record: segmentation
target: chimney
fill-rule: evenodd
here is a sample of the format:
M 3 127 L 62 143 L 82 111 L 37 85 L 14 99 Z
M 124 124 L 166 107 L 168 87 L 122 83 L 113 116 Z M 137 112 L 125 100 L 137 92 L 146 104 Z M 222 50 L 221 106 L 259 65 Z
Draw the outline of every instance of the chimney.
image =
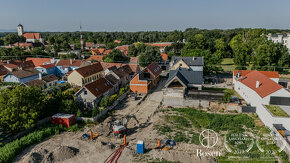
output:
M 256 81 L 256 87 L 257 89 L 260 85 L 260 82 L 258 81 Z
M 7 64 L 10 64 L 10 60 L 7 60 Z
M 39 73 L 39 80 L 42 80 L 42 73 Z
M 70 59 L 70 64 L 72 64 L 72 59 Z
M 196 60 L 196 58 L 197 57 L 193 56 L 193 60 Z

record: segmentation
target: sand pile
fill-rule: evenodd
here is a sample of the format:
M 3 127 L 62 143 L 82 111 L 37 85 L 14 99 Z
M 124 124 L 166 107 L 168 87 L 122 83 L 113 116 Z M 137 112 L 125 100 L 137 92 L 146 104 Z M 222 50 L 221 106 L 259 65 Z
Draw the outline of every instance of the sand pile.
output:
M 28 156 L 27 161 L 23 161 L 25 162 L 32 163 L 46 163 L 61 162 L 65 160 L 69 159 L 75 156 L 76 156 L 79 151 L 77 148 L 66 146 L 61 146 L 50 152 L 49 152 L 45 149 L 43 149 L 38 152 L 34 152 Z

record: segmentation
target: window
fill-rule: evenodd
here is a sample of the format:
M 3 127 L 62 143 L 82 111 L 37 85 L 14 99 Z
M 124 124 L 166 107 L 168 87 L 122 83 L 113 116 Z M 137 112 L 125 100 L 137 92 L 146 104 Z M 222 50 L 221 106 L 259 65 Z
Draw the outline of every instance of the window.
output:
M 87 91 L 85 89 L 84 94 L 85 95 L 87 95 Z
M 182 67 L 182 64 L 179 64 L 180 67 Z

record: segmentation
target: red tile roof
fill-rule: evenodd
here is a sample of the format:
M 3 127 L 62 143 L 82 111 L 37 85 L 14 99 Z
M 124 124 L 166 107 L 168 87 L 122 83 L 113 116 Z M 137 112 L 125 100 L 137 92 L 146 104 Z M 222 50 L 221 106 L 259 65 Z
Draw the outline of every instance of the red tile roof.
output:
M 98 97 L 102 95 L 106 92 L 113 88 L 113 87 L 110 82 L 109 82 L 104 78 L 100 78 L 100 79 L 86 85 L 84 87 L 89 91 L 96 97 Z
M 60 60 L 57 64 L 57 66 L 69 66 L 67 67 L 71 66 L 80 67 L 82 63 L 82 60 L 73 60 L 67 59 L 69 60 Z
M 44 65 L 44 63 L 50 63 L 51 61 L 51 59 L 49 58 L 26 58 L 26 61 L 32 60 L 32 61 L 36 67 L 37 66 Z
M 145 68 L 150 72 L 156 77 L 161 74 L 162 70 L 160 66 L 159 65 L 155 63 L 152 63 Z
M 33 44 L 31 43 L 22 43 L 16 42 L 14 45 L 14 46 L 19 47 L 33 47 Z
M 4 64 L 2 65 L 8 68 L 15 69 L 19 68 L 18 67 L 18 66 L 14 64 Z
M 14 60 L 13 59 L 10 63 L 19 66 L 17 67 L 22 67 L 24 69 L 30 69 L 35 67 L 34 63 L 30 60 L 28 61 Z
M 84 77 L 87 77 L 97 73 L 103 71 L 103 68 L 99 62 L 98 63 L 91 65 L 79 68 L 73 71 L 79 72 L 78 73 Z
M 27 39 L 40 39 L 41 38 L 40 33 L 24 33 L 23 36 L 24 37 Z
M 143 43 L 147 45 L 161 47 L 170 46 L 173 44 L 171 43 Z
M 166 61 L 168 60 L 168 55 L 164 53 L 162 53 L 160 54 L 163 60 Z
M 113 51 L 110 49 L 109 50 L 105 50 L 103 53 L 103 55 L 106 55 L 110 53 L 111 52 Z
M 95 46 L 95 43 L 93 42 L 86 42 L 85 45 L 85 47 L 89 47 L 90 48 Z
M 269 78 L 279 78 L 279 73 L 276 71 L 258 71 L 263 74 Z M 251 70 L 234 70 L 234 76 L 236 76 L 236 74 L 240 72 L 241 73 L 240 75 L 241 77 L 245 76 L 251 72 L 254 72 Z
M 130 57 L 130 62 L 129 60 L 130 64 L 137 64 L 138 62 L 138 57 Z
M 87 60 L 88 61 L 93 61 L 91 60 L 99 61 L 99 62 L 103 61 L 103 56 L 99 55 L 92 55 L 94 56 L 90 56 Z
M 53 62 L 52 64 L 43 65 L 37 66 L 39 67 L 43 67 L 41 68 L 47 69 L 55 67 L 55 64 Z
M 246 76 L 241 79 L 239 79 L 239 81 L 248 87 L 256 92 L 259 96 L 263 98 L 279 90 L 283 87 L 272 80 L 270 79 L 262 73 L 258 71 L 251 71 L 251 72 L 246 75 Z M 258 80 L 260 84 L 258 88 L 256 88 L 256 83 Z
M 134 73 L 138 73 L 140 70 L 140 69 L 139 65 L 135 64 L 130 64 L 128 65 Z
M 101 62 L 101 64 L 104 70 L 105 70 L 111 67 L 116 66 L 118 68 L 122 66 L 124 64 L 120 63 L 111 63 Z

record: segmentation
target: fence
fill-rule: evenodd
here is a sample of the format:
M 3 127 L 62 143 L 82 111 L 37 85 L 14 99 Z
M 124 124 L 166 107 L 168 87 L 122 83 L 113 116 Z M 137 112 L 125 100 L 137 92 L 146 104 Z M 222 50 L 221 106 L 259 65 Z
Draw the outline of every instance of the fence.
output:
M 127 92 L 122 95 L 110 106 L 105 109 L 95 117 L 91 118 L 83 117 L 76 117 L 76 120 L 78 121 L 82 120 L 80 121 L 98 121 L 99 119 L 110 111 L 114 109 L 119 103 L 120 101 L 124 100 L 127 96 L 129 92 L 128 90 Z

